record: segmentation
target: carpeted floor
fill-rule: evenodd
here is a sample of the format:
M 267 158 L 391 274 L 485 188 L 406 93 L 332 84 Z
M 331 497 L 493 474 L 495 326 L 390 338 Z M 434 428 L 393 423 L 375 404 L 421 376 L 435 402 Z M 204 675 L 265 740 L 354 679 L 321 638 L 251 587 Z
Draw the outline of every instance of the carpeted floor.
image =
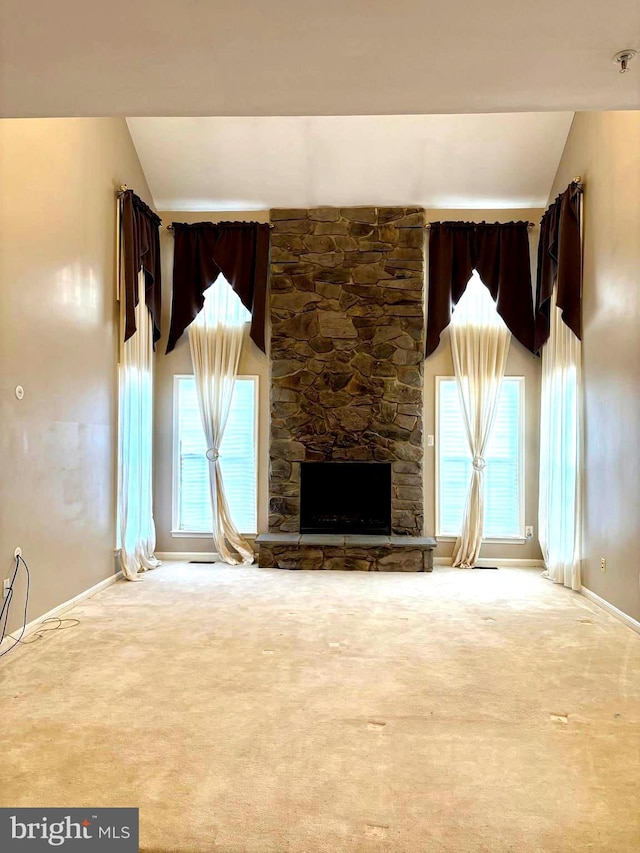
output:
M 137 584 L 119 583 L 73 610 L 81 625 L 20 648 L 0 662 L 1 806 L 140 806 L 141 850 L 151 853 L 218 851 L 225 853 L 568 853 L 575 851 L 635 852 L 640 849 L 640 637 L 574 593 L 543 580 L 537 570 L 461 571 L 438 569 L 432 574 L 279 571 L 266 569 L 167 564 Z

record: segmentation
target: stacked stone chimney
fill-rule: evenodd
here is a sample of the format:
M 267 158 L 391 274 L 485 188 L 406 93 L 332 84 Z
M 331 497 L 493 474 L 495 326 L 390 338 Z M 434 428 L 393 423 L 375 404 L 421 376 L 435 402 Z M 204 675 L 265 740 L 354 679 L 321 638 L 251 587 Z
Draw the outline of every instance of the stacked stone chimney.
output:
M 417 208 L 325 208 L 272 211 L 271 288 L 271 341 L 270 532 L 297 532 L 299 528 L 299 462 L 336 460 L 388 461 L 392 462 L 392 533 L 419 536 L 423 532 L 422 433 L 424 333 L 424 210 Z

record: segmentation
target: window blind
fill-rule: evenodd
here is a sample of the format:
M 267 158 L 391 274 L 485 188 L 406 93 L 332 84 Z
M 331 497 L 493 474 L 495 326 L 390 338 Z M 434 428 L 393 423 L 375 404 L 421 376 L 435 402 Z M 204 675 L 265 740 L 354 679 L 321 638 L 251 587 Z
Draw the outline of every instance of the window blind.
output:
M 182 376 L 176 380 L 176 398 L 177 457 L 174 462 L 174 504 L 176 512 L 175 529 L 182 532 L 211 533 L 212 521 L 209 491 L 209 468 L 206 456 L 206 442 L 200 418 L 194 376 Z M 257 530 L 257 474 L 255 436 L 256 412 L 256 379 L 252 377 L 238 377 L 235 383 L 230 411 L 220 451 L 220 461 L 227 499 L 232 519 L 241 534 L 255 534 Z
M 521 432 L 521 396 L 523 392 L 523 381 L 521 377 L 504 377 L 495 423 L 485 457 L 487 463 L 484 474 L 485 505 L 483 538 L 518 538 L 523 536 L 521 510 L 523 492 Z M 438 385 L 438 535 L 459 536 L 461 529 L 462 518 L 467 497 L 471 473 L 471 461 L 455 378 L 440 378 Z

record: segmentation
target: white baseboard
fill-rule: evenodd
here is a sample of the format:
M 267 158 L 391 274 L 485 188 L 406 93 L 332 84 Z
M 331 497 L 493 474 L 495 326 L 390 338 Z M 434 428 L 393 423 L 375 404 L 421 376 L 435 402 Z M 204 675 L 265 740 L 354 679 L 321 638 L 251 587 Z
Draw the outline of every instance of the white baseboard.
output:
M 517 559 L 499 558 L 479 558 L 476 564 L 480 567 L 515 568 L 537 568 L 544 569 L 545 565 L 543 559 L 529 559 L 521 558 Z M 451 566 L 453 557 L 434 557 L 434 566 Z
M 186 562 L 192 561 L 197 562 L 212 562 L 219 561 L 219 555 L 215 552 L 160 552 L 156 551 L 155 555 L 160 561 L 167 562 L 173 561 Z
M 57 617 L 75 606 L 81 602 L 95 595 L 113 584 L 122 577 L 122 571 L 116 573 L 101 581 L 42 615 L 33 620 L 26 625 L 23 637 L 26 637 L 35 631 L 41 623 L 48 619 Z M 12 645 L 20 634 L 20 628 L 11 633 L 6 635 L 2 643 L 0 643 L 0 653 L 4 648 Z
M 580 592 L 588 599 L 638 633 L 640 633 L 640 623 L 632 617 L 620 610 L 610 603 L 598 595 L 582 585 Z

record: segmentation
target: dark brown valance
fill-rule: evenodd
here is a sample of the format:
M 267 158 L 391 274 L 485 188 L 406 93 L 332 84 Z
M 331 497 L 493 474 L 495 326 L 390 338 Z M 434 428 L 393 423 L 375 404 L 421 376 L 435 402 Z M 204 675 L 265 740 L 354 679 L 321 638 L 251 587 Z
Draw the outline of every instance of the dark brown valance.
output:
M 581 187 L 574 181 L 555 201 L 548 209 L 541 220 L 538 259 L 536 298 L 535 347 L 537 353 L 549 337 L 551 299 L 554 286 L 557 281 L 557 305 L 561 309 L 563 322 L 573 331 L 577 338 L 581 339 L 582 252 L 581 246 L 580 205 Z
M 194 224 L 173 223 L 175 241 L 174 258 L 172 316 L 167 348 L 167 353 L 173 350 L 180 337 L 202 308 L 206 289 L 212 285 L 220 274 L 228 281 L 252 316 L 250 336 L 261 350 L 265 352 L 265 322 L 270 232 L 268 224 L 224 222 L 217 224 L 203 222 Z
M 122 270 L 122 281 L 125 304 L 125 321 L 124 340 L 126 341 L 136 332 L 135 309 L 139 302 L 138 281 L 140 270 L 144 270 L 145 282 L 145 299 L 153 324 L 153 344 L 160 338 L 161 296 L 161 274 L 159 230 L 162 221 L 132 190 L 126 190 L 120 196 L 120 209 L 121 249 L 123 257 Z
M 496 309 L 513 335 L 530 351 L 534 351 L 534 318 L 528 230 L 528 222 L 493 223 L 442 222 L 431 224 L 429 246 L 429 284 L 426 357 L 434 352 L 438 346 L 442 332 L 450 323 L 452 310 L 461 298 L 475 269 L 496 303 Z

